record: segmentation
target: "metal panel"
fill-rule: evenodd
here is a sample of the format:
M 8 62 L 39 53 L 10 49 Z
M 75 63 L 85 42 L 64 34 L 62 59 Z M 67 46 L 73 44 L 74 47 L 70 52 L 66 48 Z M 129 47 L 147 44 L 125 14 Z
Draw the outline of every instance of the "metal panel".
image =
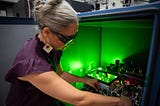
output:
M 20 0 L 0 0 L 2 1 L 14 3 L 16 3 Z

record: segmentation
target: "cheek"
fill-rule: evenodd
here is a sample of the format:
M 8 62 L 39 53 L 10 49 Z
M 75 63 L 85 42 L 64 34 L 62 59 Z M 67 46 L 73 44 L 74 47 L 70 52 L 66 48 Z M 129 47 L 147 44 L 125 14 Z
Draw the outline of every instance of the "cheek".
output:
M 52 38 L 51 37 L 50 42 L 53 47 L 58 48 L 62 46 L 64 46 L 63 42 L 61 42 L 58 38 L 54 37 L 56 38 Z
M 65 45 L 60 41 L 57 41 L 57 45 L 58 47 L 63 46 Z

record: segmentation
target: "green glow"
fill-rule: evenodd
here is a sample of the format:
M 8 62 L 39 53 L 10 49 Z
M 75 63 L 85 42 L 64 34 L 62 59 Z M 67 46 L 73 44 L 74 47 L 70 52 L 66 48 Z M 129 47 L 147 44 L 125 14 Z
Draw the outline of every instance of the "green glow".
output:
M 96 71 L 91 72 L 93 73 L 86 74 L 89 76 L 93 78 L 95 78 L 101 81 L 103 81 L 103 82 L 108 84 L 109 83 L 115 79 L 116 77 L 117 79 L 117 76 L 110 74 L 106 74 L 105 72 L 96 70 Z
M 84 26 L 91 27 L 89 26 L 95 27 L 110 28 L 152 28 L 152 20 L 146 20 L 148 19 L 140 20 L 137 19 L 133 20 L 117 20 L 105 21 L 101 21 L 87 22 L 82 22 L 81 21 L 80 26 Z
M 99 67 L 96 69 L 101 70 L 102 70 L 102 67 Z
M 102 66 L 106 64 L 114 63 L 115 58 L 116 59 L 119 59 L 122 63 L 123 59 L 124 59 L 134 54 L 142 52 L 149 49 L 150 48 L 151 30 L 153 29 L 145 28 L 130 28 L 132 29 L 128 28 L 104 28 L 102 36 L 102 56 L 101 54 L 102 62 Z M 117 31 L 116 32 L 116 33 L 113 32 Z M 138 23 L 137 24 L 138 26 Z
M 121 20 L 105 21 L 87 22 L 82 22 L 80 21 L 79 27 L 79 31 L 77 36 L 75 39 L 74 44 L 70 45 L 64 52 L 61 59 L 61 65 L 64 71 L 71 73 L 78 76 L 83 76 L 87 75 L 105 82 L 108 83 L 117 77 L 118 76 L 110 75 L 112 74 L 107 74 L 107 75 L 102 72 L 97 72 L 92 70 L 99 68 L 100 67 L 102 68 L 97 70 L 102 71 L 103 71 L 103 68 L 112 63 L 114 64 L 116 60 L 120 60 L 120 63 L 122 63 L 124 59 L 130 56 L 150 49 L 150 45 L 152 32 L 152 28 L 153 20 L 142 20 L 135 19 L 137 20 Z
M 77 69 L 81 68 L 82 66 L 83 65 L 79 62 L 71 62 L 70 67 L 70 68 L 74 70 Z
M 94 31 L 93 28 L 84 27 L 80 27 L 79 30 L 77 37 L 75 39 L 74 44 L 69 46 L 64 52 L 61 59 L 61 65 L 64 71 L 67 71 L 72 70 L 73 72 L 73 74 L 80 75 L 79 73 L 80 69 L 82 69 L 86 72 L 90 70 L 99 66 L 99 55 L 100 49 L 99 51 L 100 40 L 99 35 L 100 37 L 99 28 L 94 28 Z

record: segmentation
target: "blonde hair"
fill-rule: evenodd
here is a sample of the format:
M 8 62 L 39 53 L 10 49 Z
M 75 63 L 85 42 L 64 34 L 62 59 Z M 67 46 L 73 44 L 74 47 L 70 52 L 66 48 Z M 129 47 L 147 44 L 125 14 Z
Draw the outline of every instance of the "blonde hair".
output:
M 67 1 L 63 0 L 35 0 L 33 12 L 34 14 L 34 18 L 37 24 L 44 26 L 50 27 L 49 28 L 53 31 L 59 31 L 64 28 L 68 26 L 68 25 L 78 21 L 77 14 L 76 12 Z M 43 27 L 39 27 L 40 31 L 42 28 Z

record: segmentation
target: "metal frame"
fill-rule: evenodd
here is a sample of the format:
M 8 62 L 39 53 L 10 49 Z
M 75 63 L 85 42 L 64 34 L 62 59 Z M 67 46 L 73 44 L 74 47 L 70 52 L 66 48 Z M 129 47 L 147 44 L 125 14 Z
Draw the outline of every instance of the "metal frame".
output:
M 149 4 L 136 6 L 123 8 L 106 10 L 102 10 L 89 12 L 86 12 L 78 14 L 79 19 L 80 17 L 80 22 L 98 21 L 105 20 L 115 20 L 124 19 L 137 18 L 141 17 L 144 18 L 148 16 L 153 18 L 154 22 L 153 23 L 153 29 L 151 41 L 150 53 L 148 61 L 148 65 L 146 75 L 145 84 L 142 101 L 141 106 L 158 106 L 160 97 L 159 98 L 160 88 L 160 76 L 159 78 L 160 72 L 160 2 L 155 2 L 157 3 L 151 3 Z

